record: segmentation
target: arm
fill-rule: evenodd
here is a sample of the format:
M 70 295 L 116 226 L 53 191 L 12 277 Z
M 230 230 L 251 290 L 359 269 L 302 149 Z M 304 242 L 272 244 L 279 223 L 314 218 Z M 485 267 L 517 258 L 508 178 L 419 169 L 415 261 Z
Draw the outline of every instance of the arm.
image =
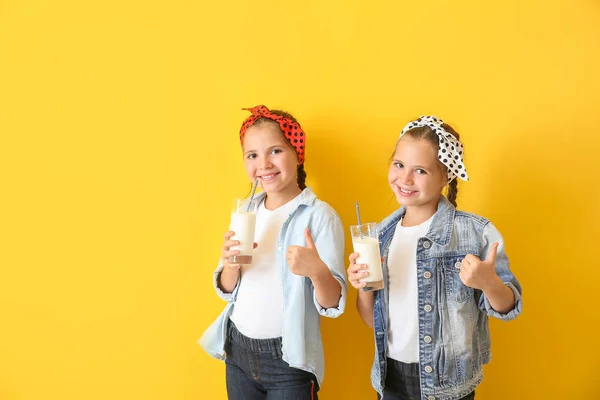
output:
M 359 281 L 364 278 L 368 275 L 366 264 L 356 264 L 356 261 L 359 256 L 359 253 L 352 253 L 349 257 L 350 265 L 347 270 L 348 274 L 348 279 L 351 285 L 358 290 L 356 305 L 358 312 L 365 324 L 371 328 L 373 328 L 374 313 L 374 292 L 367 292 L 360 290 L 367 284 Z
M 492 224 L 488 223 L 483 232 L 483 247 L 479 257 L 472 255 L 467 255 L 463 261 L 461 267 L 460 277 L 464 284 L 473 288 L 482 290 L 483 294 L 479 301 L 479 307 L 489 315 L 504 320 L 510 320 L 516 318 L 522 311 L 521 285 L 510 270 L 508 258 L 504 250 L 504 242 L 502 236 Z
M 314 276 L 310 278 L 313 284 L 316 300 L 321 307 L 326 309 L 331 308 L 338 307 L 341 296 L 342 290 L 340 283 L 333 276 L 331 272 L 325 263 L 321 262 L 318 273 Z
M 512 290 L 502 282 L 500 278 L 496 275 L 495 279 L 491 280 L 491 282 L 482 289 L 484 295 L 488 300 L 492 309 L 501 314 L 506 314 L 514 308 L 515 304 L 515 296 Z
M 320 229 L 315 238 L 315 246 L 321 259 L 327 270 L 322 270 L 324 275 L 327 279 L 327 285 L 318 277 L 311 279 L 314 287 L 313 303 L 321 315 L 329 317 L 337 317 L 344 312 L 347 295 L 347 284 L 345 272 L 344 257 L 344 252 L 345 240 L 343 226 L 337 214 L 333 215 L 324 227 Z
M 357 304 L 357 309 L 361 318 L 365 323 L 368 326 L 373 330 L 374 312 L 374 292 L 371 291 L 367 292 L 360 290 L 358 292 L 356 306 Z
M 287 254 L 288 265 L 292 273 L 310 278 L 313 288 L 313 299 L 315 306 L 321 315 L 334 318 L 342 314 L 344 310 L 347 292 L 347 285 L 344 270 L 343 260 L 344 246 L 344 236 L 342 224 L 337 214 L 332 216 L 313 238 L 308 228 L 305 232 L 306 247 L 298 246 L 289 246 Z
M 226 301 L 231 301 L 232 295 L 239 283 L 241 273 L 240 270 L 241 266 L 238 264 L 233 264 L 228 261 L 230 256 L 239 254 L 239 250 L 230 250 L 231 246 L 239 245 L 239 241 L 230 240 L 235 233 L 229 230 L 224 236 L 225 241 L 222 248 L 220 261 L 216 270 L 213 274 L 213 282 L 218 295 Z M 254 248 L 256 248 L 258 244 L 254 243 Z
M 236 270 L 232 268 L 224 267 L 217 276 L 217 287 L 224 293 L 228 294 L 232 293 L 238 282 L 240 277 L 240 273 L 239 269 Z

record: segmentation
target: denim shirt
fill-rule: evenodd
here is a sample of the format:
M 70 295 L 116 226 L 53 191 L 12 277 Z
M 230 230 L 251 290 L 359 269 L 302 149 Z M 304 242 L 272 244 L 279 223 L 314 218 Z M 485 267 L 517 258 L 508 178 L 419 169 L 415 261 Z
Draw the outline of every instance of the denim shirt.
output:
M 344 233 L 341 221 L 334 209 L 316 197 L 310 188 L 306 188 L 294 201 L 298 203 L 281 228 L 276 249 L 276 258 L 282 283 L 283 298 L 282 347 L 283 360 L 292 367 L 304 370 L 314 374 L 320 386 L 324 375 L 324 356 L 320 328 L 320 315 L 335 318 L 342 314 L 345 307 L 347 292 L 347 284 L 345 272 L 344 247 Z M 286 257 L 287 248 L 292 245 L 306 246 L 304 232 L 307 227 L 310 228 L 311 234 L 321 260 L 327 265 L 334 277 L 341 284 L 341 297 L 337 307 L 325 309 L 318 303 L 311 278 L 295 275 L 289 269 Z M 234 308 L 241 277 L 232 293 L 224 293 L 218 287 L 217 282 L 223 266 L 221 261 L 213 275 L 213 283 L 218 295 L 227 302 L 225 308 L 214 323 L 207 329 L 199 340 L 199 344 L 213 357 L 224 360 L 226 356 L 224 349 L 227 331 L 227 323 Z M 261 193 L 256 199 L 262 200 L 266 193 Z
M 491 354 L 488 315 L 506 321 L 516 318 L 522 312 L 521 286 L 510 270 L 502 237 L 496 228 L 487 220 L 479 216 L 457 210 L 445 197 L 441 195 L 437 211 L 425 236 L 418 240 L 416 253 L 418 290 L 419 340 L 419 360 L 422 400 L 452 400 L 461 398 L 473 391 L 483 378 L 482 365 L 490 362 Z M 383 267 L 385 288 L 375 293 L 374 310 L 374 332 L 376 351 L 371 376 L 373 386 L 382 397 L 385 384 L 388 337 L 389 294 L 388 285 L 388 252 L 397 224 L 406 211 L 404 206 L 378 224 L 380 248 L 384 261 Z M 494 242 L 499 242 L 496 263 L 496 274 L 515 294 L 515 307 L 506 313 L 495 311 L 482 291 L 465 286 L 459 278 L 460 263 L 467 254 L 473 254 L 484 260 L 487 256 Z

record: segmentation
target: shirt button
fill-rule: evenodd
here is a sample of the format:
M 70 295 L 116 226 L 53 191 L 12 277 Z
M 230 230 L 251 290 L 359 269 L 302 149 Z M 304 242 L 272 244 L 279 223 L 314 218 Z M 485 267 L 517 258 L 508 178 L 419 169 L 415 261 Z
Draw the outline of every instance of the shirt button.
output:
M 428 395 L 427 400 L 435 400 L 435 397 L 433 396 L 429 396 Z
M 427 279 L 431 278 L 432 275 L 431 272 L 427 271 L 425 272 L 424 273 L 424 277 Z
M 455 268 L 460 269 L 461 265 L 461 262 L 459 261 L 457 261 L 454 265 Z
M 433 370 L 434 369 L 430 366 L 426 366 L 424 369 L 426 373 L 431 373 Z
M 431 343 L 432 339 L 430 336 L 425 336 L 424 338 L 424 342 L 427 343 Z
M 278 248 L 278 251 L 282 251 L 283 249 L 280 245 Z
M 432 306 L 428 304 L 424 306 L 424 310 L 427 312 L 431 312 L 432 310 Z
M 424 241 L 423 243 L 423 247 L 426 249 L 430 248 L 431 244 L 429 241 Z

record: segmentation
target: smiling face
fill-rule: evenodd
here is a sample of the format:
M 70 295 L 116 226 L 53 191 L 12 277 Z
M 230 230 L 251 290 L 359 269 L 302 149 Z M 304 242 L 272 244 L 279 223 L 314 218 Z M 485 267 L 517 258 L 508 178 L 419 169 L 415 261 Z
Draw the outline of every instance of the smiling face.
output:
M 388 173 L 388 181 L 399 203 L 407 207 L 407 215 L 419 215 L 418 220 L 426 220 L 436 212 L 439 199 L 443 189 L 447 183 L 447 176 L 442 165 L 437 158 L 437 149 L 428 141 L 424 139 L 415 139 L 405 135 L 398 141 Z
M 263 191 L 269 196 L 283 199 L 288 201 L 297 196 L 301 191 L 297 183 L 297 176 L 298 160 L 296 152 L 283 135 L 276 123 L 267 122 L 256 124 L 248 128 L 243 138 L 242 146 L 244 157 L 244 164 L 247 174 L 251 181 L 258 179 Z

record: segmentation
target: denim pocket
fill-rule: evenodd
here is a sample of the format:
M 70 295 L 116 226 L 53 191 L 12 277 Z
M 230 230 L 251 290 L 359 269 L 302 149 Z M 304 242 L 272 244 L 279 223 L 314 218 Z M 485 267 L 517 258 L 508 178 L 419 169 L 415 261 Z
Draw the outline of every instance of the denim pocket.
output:
M 474 299 L 474 290 L 463 283 L 459 277 L 461 263 L 465 256 L 463 255 L 462 255 L 445 258 L 443 262 L 444 263 L 443 267 L 446 283 L 446 290 L 447 298 L 455 302 L 463 303 L 470 299 Z
M 269 390 L 269 399 L 284 400 L 316 400 L 317 398 L 318 386 L 314 378 L 305 383 L 286 386 L 278 386 Z

